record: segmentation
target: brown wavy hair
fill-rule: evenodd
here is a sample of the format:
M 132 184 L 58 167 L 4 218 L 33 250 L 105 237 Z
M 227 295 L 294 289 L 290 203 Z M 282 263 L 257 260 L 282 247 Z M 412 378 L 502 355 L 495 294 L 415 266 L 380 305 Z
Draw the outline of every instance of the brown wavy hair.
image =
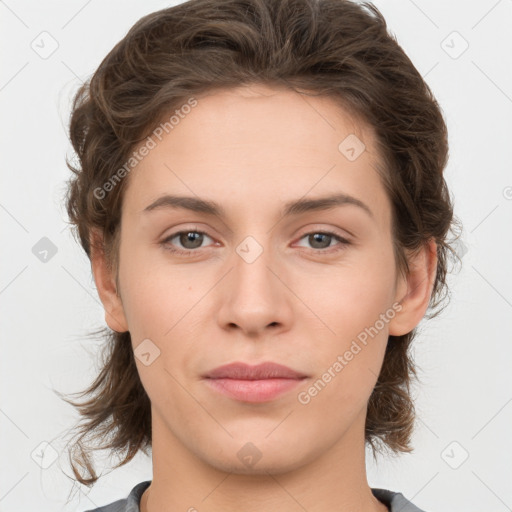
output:
M 70 137 L 77 159 L 66 162 L 73 173 L 67 188 L 67 209 L 73 231 L 90 259 L 92 228 L 104 234 L 101 246 L 116 277 L 121 209 L 126 177 L 100 199 L 94 192 L 114 176 L 138 146 L 164 118 L 191 98 L 209 91 L 260 83 L 331 98 L 374 130 L 381 159 L 379 171 L 392 203 L 393 237 L 397 266 L 403 274 L 408 271 L 406 250 L 418 250 L 433 238 L 437 244 L 437 272 L 429 307 L 429 318 L 438 314 L 449 293 L 446 283 L 449 256 L 456 255 L 447 236 L 458 223 L 443 175 L 448 157 L 447 130 L 440 107 L 426 83 L 389 30 L 381 13 L 373 4 L 339 0 L 193 0 L 143 16 L 108 54 L 90 79 L 81 86 L 74 98 L 70 120 Z M 129 332 L 120 333 L 104 328 L 92 333 L 104 339 L 101 370 L 94 381 L 80 396 L 91 395 L 88 401 L 77 403 L 63 399 L 78 409 L 83 423 L 77 430 L 78 438 L 67 452 L 74 475 L 80 483 L 91 486 L 97 479 L 90 452 L 101 449 L 120 455 L 120 467 L 151 446 L 151 405 L 137 372 Z M 416 413 L 411 395 L 411 381 L 419 377 L 409 351 L 416 329 L 405 335 L 389 337 L 381 372 L 368 404 L 364 438 L 374 453 L 387 449 L 392 455 L 413 451 L 410 444 Z

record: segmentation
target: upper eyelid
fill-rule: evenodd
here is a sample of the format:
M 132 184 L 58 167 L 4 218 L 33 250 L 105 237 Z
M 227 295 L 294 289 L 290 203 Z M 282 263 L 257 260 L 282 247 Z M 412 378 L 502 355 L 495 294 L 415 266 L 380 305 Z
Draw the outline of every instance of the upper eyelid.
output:
M 163 238 L 162 242 L 167 242 L 171 239 L 181 234 L 193 232 L 194 233 L 198 233 L 204 235 L 205 235 L 213 240 L 214 240 L 214 237 L 208 234 L 208 232 L 198 229 L 194 229 L 190 228 L 190 229 L 185 228 L 167 235 Z
M 310 228 L 295 238 L 295 243 L 299 241 L 308 235 L 315 234 L 319 233 L 334 237 L 338 239 L 340 243 L 351 243 L 350 236 L 348 237 L 342 234 L 339 234 L 335 229 L 329 228 Z M 209 232 L 200 229 L 192 228 L 184 228 L 170 234 L 163 239 L 162 243 L 169 243 L 170 240 L 181 234 L 192 232 L 201 234 L 205 235 L 213 240 L 216 238 L 207 233 Z M 187 251 L 194 251 L 200 249 L 199 248 L 195 249 L 182 249 Z
M 329 232 L 335 234 L 339 231 L 340 232 L 338 236 L 344 237 L 344 233 L 350 237 L 356 237 L 352 232 L 345 228 L 335 227 L 316 227 L 319 226 L 325 226 L 326 222 L 318 222 L 316 223 L 309 223 L 310 227 L 304 228 L 305 230 L 301 236 L 314 232 Z M 209 231 L 216 231 L 215 229 L 207 228 L 200 228 L 196 223 L 192 223 L 192 226 L 186 226 L 171 234 L 166 237 L 171 236 L 185 232 L 198 232 L 213 237 L 209 233 Z M 230 228 L 230 234 L 232 231 Z

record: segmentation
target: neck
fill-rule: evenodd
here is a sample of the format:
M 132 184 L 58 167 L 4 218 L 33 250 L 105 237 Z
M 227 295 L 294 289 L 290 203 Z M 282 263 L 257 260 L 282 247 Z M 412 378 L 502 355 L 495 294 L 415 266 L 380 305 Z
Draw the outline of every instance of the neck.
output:
M 270 509 L 278 509 L 282 512 L 295 512 L 301 508 L 310 512 L 387 512 L 388 508 L 374 497 L 367 482 L 365 462 L 364 439 L 359 433 L 364 431 L 365 413 L 360 417 L 337 443 L 320 456 L 310 462 L 286 471 L 263 469 L 246 474 L 221 470 L 209 464 L 185 447 L 168 429 L 160 417 L 153 412 L 152 427 L 153 481 L 143 495 L 140 506 L 141 512 L 161 512 L 167 510 L 182 510 L 191 511 L 207 509 L 211 512 L 238 512 L 242 503 L 245 512 L 264 512 Z

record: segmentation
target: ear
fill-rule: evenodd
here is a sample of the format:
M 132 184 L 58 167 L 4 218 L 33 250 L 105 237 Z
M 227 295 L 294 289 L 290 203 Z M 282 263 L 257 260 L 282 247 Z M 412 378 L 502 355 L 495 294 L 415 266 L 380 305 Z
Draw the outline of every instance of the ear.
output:
M 419 323 L 424 316 L 429 304 L 437 271 L 437 245 L 434 239 L 432 239 L 417 252 L 408 255 L 408 259 L 410 271 L 407 276 L 400 276 L 395 297 L 395 300 L 401 304 L 402 308 L 389 323 L 389 334 L 396 336 L 404 335 L 412 331 Z
M 104 249 L 103 237 L 98 230 L 93 230 L 91 234 L 90 247 L 91 245 L 91 265 L 94 278 L 100 299 L 104 307 L 105 313 L 105 320 L 108 326 L 113 330 L 119 332 L 124 332 L 128 331 L 127 323 L 121 299 L 117 292 L 117 287 L 113 273 L 108 267 L 107 260 Z

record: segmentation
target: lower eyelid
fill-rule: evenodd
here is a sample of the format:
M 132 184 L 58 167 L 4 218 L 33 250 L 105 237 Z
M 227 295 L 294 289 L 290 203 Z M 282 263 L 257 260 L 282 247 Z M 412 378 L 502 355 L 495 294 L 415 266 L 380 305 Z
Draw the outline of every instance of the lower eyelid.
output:
M 319 230 L 305 233 L 296 240 L 299 241 L 310 235 L 317 234 L 321 234 L 332 237 L 333 239 L 337 240 L 338 244 L 321 249 L 302 247 L 302 249 L 308 249 L 311 251 L 320 253 L 324 252 L 325 253 L 341 250 L 346 246 L 350 245 L 350 241 L 336 233 Z M 212 237 L 205 232 L 195 229 L 190 229 L 188 230 L 184 230 L 171 234 L 162 241 L 162 245 L 172 251 L 180 253 L 190 253 L 199 252 L 200 249 L 207 249 L 208 246 L 191 249 L 182 248 L 173 246 L 171 250 L 168 246 L 172 245 L 169 241 L 180 235 L 191 232 L 200 234 L 214 241 L 213 237 Z

